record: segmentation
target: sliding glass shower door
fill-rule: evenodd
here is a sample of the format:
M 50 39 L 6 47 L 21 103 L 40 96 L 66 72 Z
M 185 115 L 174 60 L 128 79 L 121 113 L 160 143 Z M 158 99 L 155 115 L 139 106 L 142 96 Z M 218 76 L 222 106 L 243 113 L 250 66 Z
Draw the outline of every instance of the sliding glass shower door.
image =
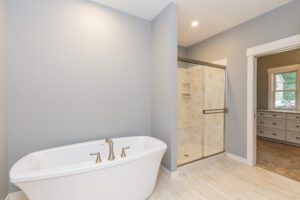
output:
M 225 106 L 226 70 L 224 67 L 216 65 L 208 66 L 196 63 L 195 61 L 192 62 L 183 60 L 178 62 L 178 157 L 177 162 L 179 166 L 211 156 L 220 153 L 224 151 L 225 131 L 225 119 L 227 110 Z
M 204 102 L 203 117 L 204 123 L 203 138 L 203 156 L 205 157 L 213 155 L 224 151 L 225 137 L 225 117 L 227 110 L 225 107 L 226 102 L 225 101 L 225 91 L 226 87 L 225 78 L 225 70 L 223 69 L 209 67 L 205 67 L 204 74 L 204 99 L 203 104 Z

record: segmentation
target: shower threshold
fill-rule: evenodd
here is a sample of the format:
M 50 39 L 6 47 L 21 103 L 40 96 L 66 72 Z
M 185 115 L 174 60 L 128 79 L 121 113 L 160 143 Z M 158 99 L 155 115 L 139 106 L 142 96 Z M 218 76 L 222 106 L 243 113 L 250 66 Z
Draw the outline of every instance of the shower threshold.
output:
M 225 153 L 225 151 L 221 151 L 223 152 L 216 153 L 205 157 L 199 158 L 201 159 L 197 159 L 181 164 L 177 165 L 177 167 L 180 167 L 195 163 L 196 162 L 201 161 L 206 159 L 211 158 L 218 155 Z

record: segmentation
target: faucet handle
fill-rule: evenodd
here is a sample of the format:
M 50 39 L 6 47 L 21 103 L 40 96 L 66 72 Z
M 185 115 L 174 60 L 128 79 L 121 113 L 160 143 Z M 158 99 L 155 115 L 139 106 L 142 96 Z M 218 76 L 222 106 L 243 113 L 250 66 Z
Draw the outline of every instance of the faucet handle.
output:
M 127 157 L 126 152 L 127 149 L 130 149 L 129 145 L 128 147 L 126 147 L 122 148 L 121 158 L 122 156 L 122 158 L 126 158 Z
M 96 153 L 93 153 L 89 155 L 92 156 L 97 156 L 96 161 L 96 163 L 101 163 L 102 162 L 101 157 L 101 156 L 100 152 Z

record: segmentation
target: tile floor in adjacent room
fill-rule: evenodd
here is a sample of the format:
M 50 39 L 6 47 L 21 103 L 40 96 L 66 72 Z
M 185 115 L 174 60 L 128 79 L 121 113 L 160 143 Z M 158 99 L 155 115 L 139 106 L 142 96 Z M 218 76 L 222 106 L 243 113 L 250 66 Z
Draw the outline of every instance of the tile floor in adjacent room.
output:
M 274 142 L 260 139 L 257 139 L 257 166 L 290 178 L 295 180 L 300 181 L 300 147 L 293 146 Z

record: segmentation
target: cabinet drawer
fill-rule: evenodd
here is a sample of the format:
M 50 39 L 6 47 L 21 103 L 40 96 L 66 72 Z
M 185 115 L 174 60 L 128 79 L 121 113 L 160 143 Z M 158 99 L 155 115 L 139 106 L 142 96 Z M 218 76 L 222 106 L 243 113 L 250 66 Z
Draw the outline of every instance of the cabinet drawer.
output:
M 287 115 L 287 119 L 290 120 L 299 120 L 300 122 L 300 114 L 292 114 L 288 113 Z
M 258 128 L 257 131 L 257 135 L 263 137 L 274 139 L 281 140 L 285 141 L 286 139 L 286 134 L 284 130 L 275 129 L 265 128 Z
M 257 117 L 257 126 L 262 127 L 269 128 L 280 129 L 284 130 L 286 126 L 286 120 L 284 119 L 277 119 L 267 118 L 263 118 L 259 117 L 258 119 Z
M 296 132 L 300 132 L 300 121 L 288 120 L 287 121 L 287 130 L 290 131 Z
M 292 132 L 287 132 L 287 139 L 286 139 L 288 142 L 300 144 L 300 133 Z
M 272 112 L 267 112 L 259 111 L 257 114 L 258 117 L 274 118 L 279 119 L 285 119 L 286 117 L 286 113 Z

